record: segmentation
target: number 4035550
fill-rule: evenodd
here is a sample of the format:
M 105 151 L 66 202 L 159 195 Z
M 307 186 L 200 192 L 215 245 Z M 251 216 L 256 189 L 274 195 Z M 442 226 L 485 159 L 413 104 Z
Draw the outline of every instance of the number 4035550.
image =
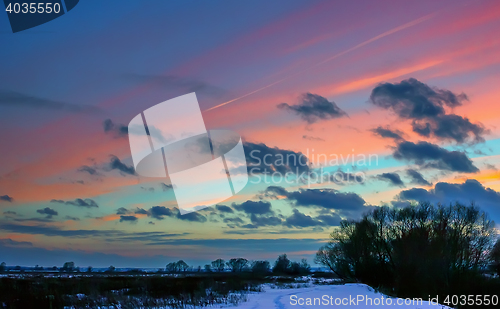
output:
M 49 13 L 47 14 L 54 13 L 58 14 L 61 10 L 61 5 L 58 3 L 13 3 L 15 4 L 9 3 L 5 10 L 9 13 Z

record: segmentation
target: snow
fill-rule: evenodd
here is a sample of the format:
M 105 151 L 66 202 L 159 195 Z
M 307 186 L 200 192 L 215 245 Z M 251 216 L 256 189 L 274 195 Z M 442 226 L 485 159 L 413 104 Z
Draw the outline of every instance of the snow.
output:
M 248 295 L 248 301 L 231 308 L 244 309 L 255 309 L 264 308 L 269 309 L 316 308 L 341 307 L 344 308 L 386 308 L 388 307 L 414 309 L 432 309 L 451 308 L 426 301 L 416 300 L 406 300 L 407 304 L 405 304 L 405 299 L 397 298 L 391 298 L 376 292 L 368 286 L 363 284 L 346 284 L 344 285 L 324 285 L 304 287 L 292 289 L 273 289 L 268 286 L 264 287 L 264 292 L 252 294 Z

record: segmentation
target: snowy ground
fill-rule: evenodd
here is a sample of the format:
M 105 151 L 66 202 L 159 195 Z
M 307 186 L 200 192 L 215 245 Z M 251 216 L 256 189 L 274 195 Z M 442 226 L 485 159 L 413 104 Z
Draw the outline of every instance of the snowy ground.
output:
M 264 292 L 248 295 L 248 301 L 231 308 L 244 309 L 256 309 L 263 308 L 267 309 L 326 308 L 332 307 L 351 308 L 385 308 L 392 307 L 396 308 L 421 309 L 432 309 L 451 308 L 444 306 L 431 303 L 427 301 L 413 300 L 407 300 L 398 298 L 389 298 L 384 295 L 377 293 L 367 285 L 361 284 L 347 284 L 343 285 L 325 285 L 306 287 L 294 289 L 273 289 L 266 287 Z

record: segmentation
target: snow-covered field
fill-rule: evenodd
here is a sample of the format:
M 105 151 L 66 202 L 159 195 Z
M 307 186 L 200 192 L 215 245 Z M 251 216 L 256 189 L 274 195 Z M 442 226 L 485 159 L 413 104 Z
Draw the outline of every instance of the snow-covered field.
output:
M 333 307 L 348 308 L 385 308 L 392 307 L 396 308 L 421 309 L 432 309 L 451 308 L 444 306 L 431 303 L 427 301 L 415 300 L 407 300 L 399 298 L 389 298 L 382 294 L 376 292 L 368 286 L 363 284 L 347 284 L 343 285 L 324 285 L 305 287 L 294 289 L 273 289 L 266 287 L 264 292 L 252 294 L 248 295 L 248 301 L 231 308 L 244 309 L 257 309 L 262 308 L 269 309 L 314 308 L 329 308 Z

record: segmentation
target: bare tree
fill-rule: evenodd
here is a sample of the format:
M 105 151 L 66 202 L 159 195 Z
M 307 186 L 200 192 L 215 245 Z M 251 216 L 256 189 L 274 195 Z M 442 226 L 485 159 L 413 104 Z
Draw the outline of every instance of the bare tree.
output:
M 248 260 L 243 258 L 234 258 L 227 262 L 227 266 L 231 269 L 232 272 L 240 272 L 244 270 L 247 266 L 248 264 Z
M 226 264 L 224 260 L 222 259 L 218 259 L 211 262 L 211 266 L 215 271 L 219 272 L 223 272 L 225 268 L 225 264 Z

